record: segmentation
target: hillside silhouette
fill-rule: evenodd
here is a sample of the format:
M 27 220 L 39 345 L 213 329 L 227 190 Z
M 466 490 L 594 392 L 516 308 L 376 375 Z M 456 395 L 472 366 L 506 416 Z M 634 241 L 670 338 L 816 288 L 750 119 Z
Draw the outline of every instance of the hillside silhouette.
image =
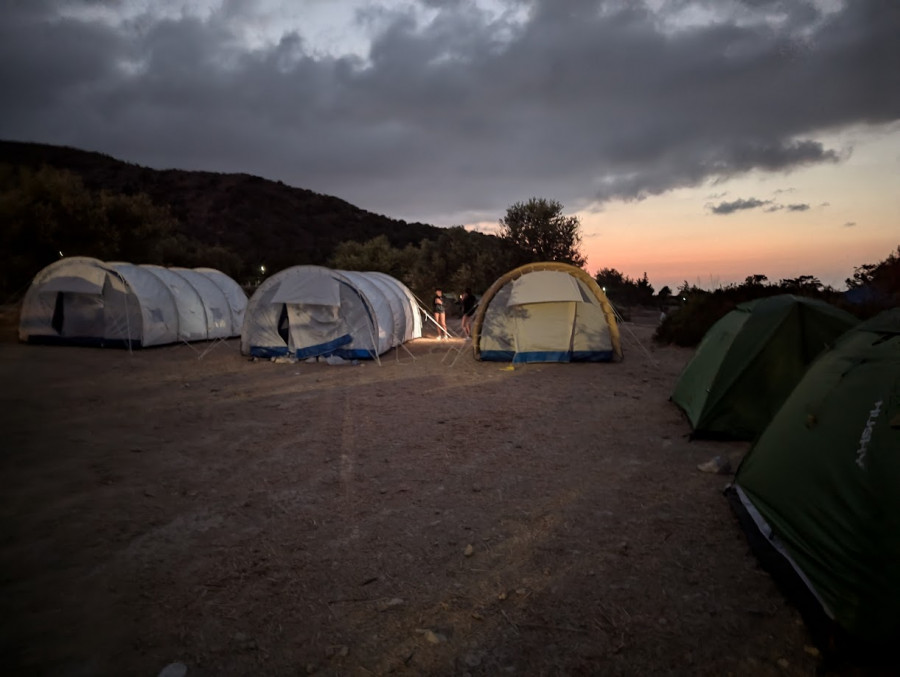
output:
M 250 175 L 172 169 L 157 170 L 122 161 L 104 154 L 68 147 L 34 143 L 0 141 L 0 163 L 14 169 L 35 171 L 48 167 L 77 175 L 87 190 L 127 196 L 147 195 L 154 205 L 167 209 L 175 221 L 175 229 L 189 241 L 201 247 L 224 249 L 234 255 L 239 269 L 228 272 L 244 277 L 251 275 L 263 264 L 270 273 L 297 264 L 326 264 L 338 245 L 347 241 L 366 241 L 383 234 L 392 246 L 400 248 L 429 239 L 437 239 L 443 229 L 423 223 L 411 223 L 366 211 L 339 198 Z

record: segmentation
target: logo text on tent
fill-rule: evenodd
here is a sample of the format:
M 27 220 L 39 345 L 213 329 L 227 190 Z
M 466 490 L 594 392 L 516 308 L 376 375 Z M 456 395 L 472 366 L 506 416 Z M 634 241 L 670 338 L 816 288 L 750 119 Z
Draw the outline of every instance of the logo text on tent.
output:
M 875 407 L 870 412 L 867 422 L 860 439 L 860 445 L 857 451 L 856 463 L 861 469 L 865 469 L 865 461 L 868 449 L 871 439 L 875 421 L 880 413 L 883 400 L 880 400 L 875 403 Z

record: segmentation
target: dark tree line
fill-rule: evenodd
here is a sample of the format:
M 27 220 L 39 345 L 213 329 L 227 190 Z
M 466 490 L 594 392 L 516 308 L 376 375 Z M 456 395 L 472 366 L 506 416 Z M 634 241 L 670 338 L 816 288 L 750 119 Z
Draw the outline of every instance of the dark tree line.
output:
M 498 277 L 511 268 L 525 262 L 523 252 L 503 238 L 465 230 L 461 225 L 445 229 L 435 240 L 425 239 L 418 245 L 409 244 L 402 249 L 391 246 L 386 237 L 382 235 L 362 243 L 351 241 L 340 244 L 328 262 L 331 267 L 348 270 L 363 270 L 384 272 L 402 281 L 422 300 L 428 299 L 434 289 L 441 288 L 456 294 L 469 287 L 477 293 L 482 293 Z
M 649 305 L 654 304 L 654 289 L 650 283 L 646 271 L 641 278 L 635 280 L 612 268 L 602 268 L 595 276 L 597 283 L 604 291 L 612 303 L 618 307 Z M 660 293 L 661 297 L 668 296 L 669 292 L 666 286 Z
M 380 236 L 364 242 L 345 242 L 338 246 L 328 263 L 335 268 L 357 270 L 375 270 L 390 274 L 405 283 L 422 299 L 427 298 L 436 287 L 455 294 L 469 288 L 476 294 L 482 293 L 501 275 L 517 266 L 540 261 L 558 261 L 581 265 L 585 259 L 580 253 L 580 224 L 577 217 L 567 217 L 562 214 L 563 207 L 558 201 L 532 198 L 528 201 L 513 204 L 500 221 L 499 237 L 467 230 L 461 226 L 444 229 L 437 238 L 424 240 L 417 245 L 410 244 L 402 249 L 391 246 L 386 237 Z
M 128 183 L 127 193 L 89 187 L 78 173 L 45 165 L 0 165 L 0 302 L 21 292 L 40 269 L 64 256 L 89 256 L 101 259 L 186 267 L 207 266 L 219 269 L 251 288 L 266 276 L 288 266 L 309 263 L 358 270 L 379 270 L 395 276 L 425 299 L 436 286 L 458 292 L 468 287 L 480 294 L 501 274 L 524 263 L 546 260 L 582 262 L 578 218 L 563 216 L 560 203 L 537 198 L 511 206 L 500 223 L 501 236 L 467 231 L 461 226 L 443 229 L 395 221 L 357 210 L 340 201 L 252 177 L 183 172 L 184 192 L 169 194 L 165 203 L 157 202 L 146 193 L 137 191 L 141 182 Z M 248 190 L 262 191 L 274 212 L 256 209 L 252 222 L 225 226 L 187 224 L 174 214 L 193 214 L 192 220 L 203 218 L 195 205 L 204 203 L 201 186 L 230 201 L 224 208 L 226 215 L 244 207 L 238 196 L 254 201 Z M 283 208 L 302 197 L 316 216 L 317 229 L 311 231 L 307 215 L 297 214 L 296 229 L 291 228 Z M 340 225 L 345 239 L 329 245 L 335 226 L 319 211 L 332 202 L 344 209 Z M 116 185 L 115 168 L 127 173 L 136 168 L 102 157 L 107 164 L 113 163 L 109 185 Z M 375 237 L 353 239 L 353 234 L 371 232 L 371 223 L 381 224 L 385 230 Z M 147 169 L 149 186 L 164 174 Z M 261 228 L 268 220 L 280 224 L 275 228 Z M 412 238 L 414 230 L 429 236 Z M 188 200 L 195 211 L 185 211 Z
M 0 288 L 6 296 L 20 291 L 40 269 L 64 256 L 91 256 L 100 259 L 187 266 L 208 265 L 232 272 L 237 267 L 239 258 L 222 248 L 205 246 L 183 235 L 167 208 L 156 205 L 144 194 L 128 195 L 86 189 L 77 174 L 44 167 L 36 170 L 0 165 Z
M 687 281 L 679 288 L 676 303 L 656 331 L 655 337 L 657 341 L 685 346 L 695 346 L 713 324 L 741 303 L 778 294 L 791 294 L 821 299 L 845 310 L 861 319 L 869 318 L 884 310 L 900 306 L 900 246 L 896 251 L 878 264 L 866 264 L 856 267 L 854 275 L 846 280 L 848 292 L 840 292 L 824 284 L 816 276 L 802 275 L 795 278 L 783 278 L 774 283 L 769 283 L 767 276 L 759 274 L 747 276 L 742 284 L 734 284 L 710 291 L 690 285 Z

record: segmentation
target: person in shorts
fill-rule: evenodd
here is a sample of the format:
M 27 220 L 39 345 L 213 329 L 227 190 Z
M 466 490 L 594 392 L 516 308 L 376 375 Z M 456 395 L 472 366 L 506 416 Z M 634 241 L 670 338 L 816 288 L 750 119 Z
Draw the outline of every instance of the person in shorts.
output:
M 440 327 L 439 338 L 442 340 L 448 336 L 448 333 L 446 323 L 446 314 L 444 304 L 444 300 L 441 289 L 436 289 L 433 304 L 433 313 L 436 321 Z

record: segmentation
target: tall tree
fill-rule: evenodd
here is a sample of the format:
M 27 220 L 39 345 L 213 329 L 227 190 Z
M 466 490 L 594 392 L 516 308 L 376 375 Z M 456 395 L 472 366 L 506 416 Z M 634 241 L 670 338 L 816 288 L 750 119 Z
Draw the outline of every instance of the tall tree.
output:
M 635 280 L 613 268 L 603 268 L 596 273 L 595 279 L 611 301 L 624 305 L 650 305 L 653 301 L 653 288 L 645 271 L 642 278 Z M 669 289 L 668 294 L 672 294 Z
M 580 222 L 577 216 L 566 216 L 562 214 L 563 206 L 558 201 L 532 197 L 529 201 L 516 203 L 509 207 L 505 217 L 500 220 L 500 236 L 516 245 L 525 252 L 532 262 L 543 261 L 555 261 L 568 263 L 581 267 L 586 263 L 586 259 L 578 249 L 581 243 Z
M 336 248 L 329 261 L 330 265 L 338 269 L 346 270 L 383 272 L 399 279 L 404 279 L 415 257 L 415 253 L 409 254 L 413 250 L 408 251 L 399 249 L 391 245 L 386 235 L 382 234 L 365 242 L 347 241 L 340 243 Z
M 889 294 L 900 295 L 900 245 L 896 251 L 889 254 L 885 260 L 875 264 L 866 264 L 856 267 L 852 277 L 845 280 L 848 289 L 871 286 Z

